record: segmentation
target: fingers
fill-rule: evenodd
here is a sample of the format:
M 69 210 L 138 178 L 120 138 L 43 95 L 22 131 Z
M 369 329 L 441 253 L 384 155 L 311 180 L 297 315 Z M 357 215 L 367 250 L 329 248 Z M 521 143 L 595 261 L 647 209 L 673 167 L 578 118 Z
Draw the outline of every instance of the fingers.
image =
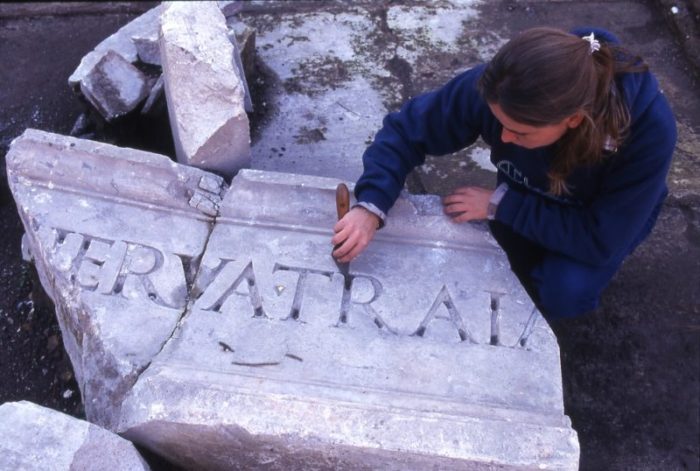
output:
M 476 219 L 478 219 L 468 212 L 463 212 L 453 216 L 450 218 L 452 222 L 457 223 L 467 222 Z
M 352 233 L 351 235 L 335 246 L 335 248 L 332 253 L 333 257 L 340 262 L 349 262 L 360 254 L 369 244 L 369 239 L 358 233 Z M 342 233 L 340 233 L 341 237 L 342 239 Z
M 453 222 L 458 223 L 476 220 L 485 219 L 487 215 L 488 202 L 493 191 L 478 187 L 461 187 L 456 189 L 453 193 L 443 198 L 443 210 L 446 215 L 450 217 Z
M 335 246 L 332 255 L 340 262 L 348 262 L 356 257 L 368 246 L 374 235 L 377 225 L 376 216 L 361 208 L 354 208 L 339 221 L 334 226 L 335 235 L 331 239 L 331 243 Z

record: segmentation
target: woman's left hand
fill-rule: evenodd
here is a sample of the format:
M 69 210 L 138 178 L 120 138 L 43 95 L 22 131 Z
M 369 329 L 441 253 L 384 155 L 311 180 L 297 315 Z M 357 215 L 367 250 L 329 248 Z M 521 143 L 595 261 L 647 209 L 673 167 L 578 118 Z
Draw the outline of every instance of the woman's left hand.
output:
M 456 188 L 453 193 L 443 198 L 444 213 L 449 216 L 453 222 L 458 223 L 474 220 L 486 219 L 488 209 L 489 201 L 493 191 L 479 187 L 468 186 Z

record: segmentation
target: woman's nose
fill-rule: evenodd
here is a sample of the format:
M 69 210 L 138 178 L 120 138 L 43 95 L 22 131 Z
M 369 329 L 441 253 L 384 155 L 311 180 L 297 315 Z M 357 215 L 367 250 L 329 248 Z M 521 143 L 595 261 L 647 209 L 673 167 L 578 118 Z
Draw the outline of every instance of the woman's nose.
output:
M 502 142 L 506 143 L 510 143 L 515 141 L 517 137 L 517 135 L 511 132 L 504 128 L 503 130 L 502 128 L 501 138 Z

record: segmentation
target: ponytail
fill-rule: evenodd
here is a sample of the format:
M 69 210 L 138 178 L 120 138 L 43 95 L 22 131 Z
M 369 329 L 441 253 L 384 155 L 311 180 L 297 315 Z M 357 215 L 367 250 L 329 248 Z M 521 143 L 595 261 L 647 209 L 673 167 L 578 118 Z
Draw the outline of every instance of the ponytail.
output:
M 556 144 L 556 152 L 548 173 L 550 194 L 561 195 L 569 193 L 565 180 L 577 167 L 593 165 L 601 161 L 623 143 L 629 131 L 630 115 L 622 94 L 615 82 L 616 75 L 625 73 L 646 71 L 647 67 L 640 58 L 610 44 L 600 43 L 591 36 L 585 39 L 553 28 L 533 28 L 522 33 L 504 46 L 487 66 L 479 83 L 479 88 L 486 102 L 498 104 L 507 116 L 517 122 L 537 127 L 558 123 L 579 111 L 584 118 L 577 127 L 569 129 Z

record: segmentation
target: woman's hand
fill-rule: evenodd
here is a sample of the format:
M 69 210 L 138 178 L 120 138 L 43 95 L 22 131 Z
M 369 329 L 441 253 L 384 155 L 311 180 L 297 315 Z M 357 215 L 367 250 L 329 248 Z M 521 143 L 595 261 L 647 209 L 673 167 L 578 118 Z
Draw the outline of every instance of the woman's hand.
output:
M 474 220 L 487 219 L 489 201 L 494 190 L 477 187 L 468 186 L 457 188 L 454 192 L 443 199 L 444 213 L 450 217 L 453 222 L 458 223 Z
M 332 254 L 341 263 L 349 262 L 356 257 L 366 248 L 373 237 L 379 225 L 379 218 L 369 211 L 361 207 L 355 207 L 348 212 L 344 217 L 337 222 L 333 229 L 335 233 L 331 241 L 335 248 Z

